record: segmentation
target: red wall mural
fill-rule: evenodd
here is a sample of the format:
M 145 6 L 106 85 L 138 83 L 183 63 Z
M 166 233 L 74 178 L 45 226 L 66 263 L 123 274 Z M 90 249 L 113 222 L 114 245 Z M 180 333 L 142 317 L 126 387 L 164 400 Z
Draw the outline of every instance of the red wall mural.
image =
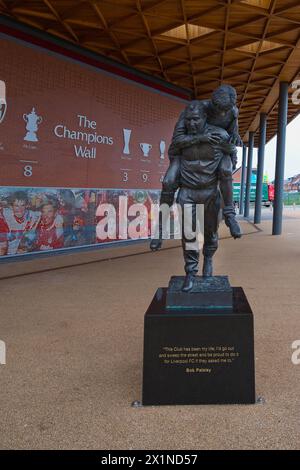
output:
M 162 178 L 168 166 L 167 152 L 177 118 L 185 105 L 184 101 L 96 69 L 28 45 L 1 38 L 0 85 L 0 221 L 0 252 L 1 256 L 27 253 L 47 249 L 46 237 L 38 233 L 48 225 L 42 207 L 50 198 L 54 205 L 56 234 L 52 234 L 48 249 L 59 249 L 67 246 L 65 239 L 69 236 L 75 218 L 81 227 L 88 226 L 88 235 L 80 237 L 71 244 L 68 237 L 68 247 L 79 246 L 101 242 L 95 235 L 95 211 L 100 200 L 114 198 L 117 192 L 139 194 L 138 199 L 156 199 L 155 193 L 160 189 Z M 25 206 L 26 216 L 18 214 L 12 205 L 19 201 L 14 194 L 21 191 L 26 194 Z M 19 239 L 18 249 L 10 249 L 11 238 Z M 69 199 L 67 204 L 63 202 L 62 191 L 69 189 Z M 26 230 L 31 231 L 30 242 L 21 240 Z

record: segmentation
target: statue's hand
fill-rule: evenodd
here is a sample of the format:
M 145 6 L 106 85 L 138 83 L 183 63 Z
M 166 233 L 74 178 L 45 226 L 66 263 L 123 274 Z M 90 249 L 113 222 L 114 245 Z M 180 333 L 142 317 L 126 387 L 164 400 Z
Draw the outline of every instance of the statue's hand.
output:
M 216 145 L 220 144 L 222 140 L 219 134 L 215 133 L 210 133 L 203 136 L 201 141 L 207 143 L 211 144 L 212 145 Z
M 222 143 L 222 145 L 221 146 L 223 151 L 229 154 L 235 154 L 237 153 L 237 149 L 235 145 L 231 143 Z
M 243 144 L 241 139 L 239 135 L 237 134 L 235 134 L 231 137 L 230 142 L 231 143 L 236 146 L 241 147 Z
M 238 157 L 237 159 L 237 154 L 235 153 L 234 155 L 233 153 L 231 157 L 232 161 L 232 170 L 235 171 L 237 167 Z

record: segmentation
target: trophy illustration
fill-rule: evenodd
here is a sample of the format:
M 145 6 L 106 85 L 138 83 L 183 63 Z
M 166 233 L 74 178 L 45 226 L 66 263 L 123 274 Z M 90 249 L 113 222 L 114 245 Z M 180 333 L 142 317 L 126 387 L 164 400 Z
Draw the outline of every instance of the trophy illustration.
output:
M 5 116 L 7 107 L 6 98 L 6 89 L 5 82 L 1 80 L 0 81 L 0 123 L 3 121 Z
M 42 117 L 37 115 L 35 111 L 35 108 L 33 108 L 30 114 L 24 114 L 23 117 L 24 121 L 28 124 L 26 124 L 26 128 L 27 132 L 25 138 L 24 136 L 24 140 L 32 142 L 37 142 L 38 140 L 36 133 L 38 129 L 38 125 L 42 122 Z
M 160 158 L 163 159 L 165 158 L 165 156 L 166 142 L 163 140 L 160 141 L 160 147 L 159 145 L 160 151 Z
M 150 150 L 152 149 L 152 145 L 147 143 L 140 143 L 140 147 L 143 152 L 143 156 L 146 157 L 150 156 L 149 155 Z
M 124 154 L 128 155 L 130 154 L 129 145 L 131 133 L 132 131 L 129 129 L 123 129 L 124 141 L 123 155 Z

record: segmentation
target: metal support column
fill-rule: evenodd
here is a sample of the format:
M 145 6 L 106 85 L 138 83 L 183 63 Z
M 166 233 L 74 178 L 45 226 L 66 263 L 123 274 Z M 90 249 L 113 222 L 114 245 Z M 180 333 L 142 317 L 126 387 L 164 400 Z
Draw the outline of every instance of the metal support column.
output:
M 276 159 L 275 182 L 275 192 L 273 218 L 273 226 L 272 235 L 280 235 L 282 232 L 282 223 L 283 201 L 284 179 L 285 154 L 286 148 L 286 132 L 288 108 L 288 92 L 289 84 L 286 82 L 281 82 L 280 85 L 279 108 L 278 115 L 278 131 L 277 140 Z
M 251 184 L 252 174 L 253 151 L 254 147 L 254 132 L 250 132 L 249 135 L 248 151 L 247 172 L 247 179 L 246 184 L 245 199 L 244 216 L 245 218 L 249 217 L 250 201 Z
M 240 192 L 239 210 L 239 214 L 242 215 L 244 210 L 244 205 L 245 185 L 246 166 L 247 154 L 247 148 L 245 144 L 243 144 L 243 149 L 242 164 L 241 173 Z
M 265 147 L 266 141 L 266 133 L 267 117 L 265 113 L 261 113 L 260 118 L 260 136 L 258 154 L 257 172 L 256 191 L 255 208 L 254 223 L 258 224 L 261 223 L 261 218 L 262 196 L 263 181 L 264 167 Z

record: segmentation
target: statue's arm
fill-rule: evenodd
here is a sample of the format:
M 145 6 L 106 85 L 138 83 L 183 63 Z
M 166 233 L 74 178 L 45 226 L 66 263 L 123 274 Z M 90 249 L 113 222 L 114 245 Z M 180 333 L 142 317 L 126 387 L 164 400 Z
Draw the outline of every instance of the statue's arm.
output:
M 237 164 L 237 149 L 236 145 L 230 142 L 222 142 L 219 146 L 219 147 L 222 151 L 225 154 L 230 155 L 230 157 L 232 162 L 232 166 L 233 172 L 236 168 Z
M 169 147 L 168 152 L 169 159 L 171 162 L 176 159 L 179 159 L 181 155 L 181 150 L 176 147 L 172 141 Z
M 224 153 L 228 154 L 232 154 L 236 152 L 236 146 L 233 144 L 229 142 L 222 142 L 219 146 Z
M 172 151 L 179 152 L 183 149 L 192 145 L 207 141 L 205 134 L 187 135 L 184 120 L 184 115 L 185 111 L 183 111 L 180 116 L 178 120 L 174 129 L 171 146 L 170 147 Z M 169 152 L 170 154 L 170 149 Z
M 233 109 L 233 117 L 231 122 L 228 128 L 228 132 L 230 136 L 230 142 L 234 144 L 234 145 L 241 146 L 242 142 L 239 133 L 239 127 L 238 118 L 239 112 L 237 107 L 235 106 Z
M 186 134 L 186 130 L 184 120 L 184 110 L 180 115 L 180 116 L 175 126 L 174 130 L 171 144 L 172 150 L 180 151 L 182 149 L 189 146 L 194 144 L 195 136 L 193 136 Z
M 180 116 L 175 126 L 174 130 L 171 144 L 169 150 L 169 154 L 180 154 L 180 151 L 185 148 L 202 143 L 209 143 L 212 145 L 216 145 L 220 143 L 220 139 L 217 133 L 214 132 L 210 133 L 205 132 L 194 135 L 190 135 L 186 133 L 186 129 L 184 120 L 185 112 L 184 110 L 180 115 Z M 202 100 L 204 104 L 205 102 L 207 109 L 209 106 L 209 101 Z

